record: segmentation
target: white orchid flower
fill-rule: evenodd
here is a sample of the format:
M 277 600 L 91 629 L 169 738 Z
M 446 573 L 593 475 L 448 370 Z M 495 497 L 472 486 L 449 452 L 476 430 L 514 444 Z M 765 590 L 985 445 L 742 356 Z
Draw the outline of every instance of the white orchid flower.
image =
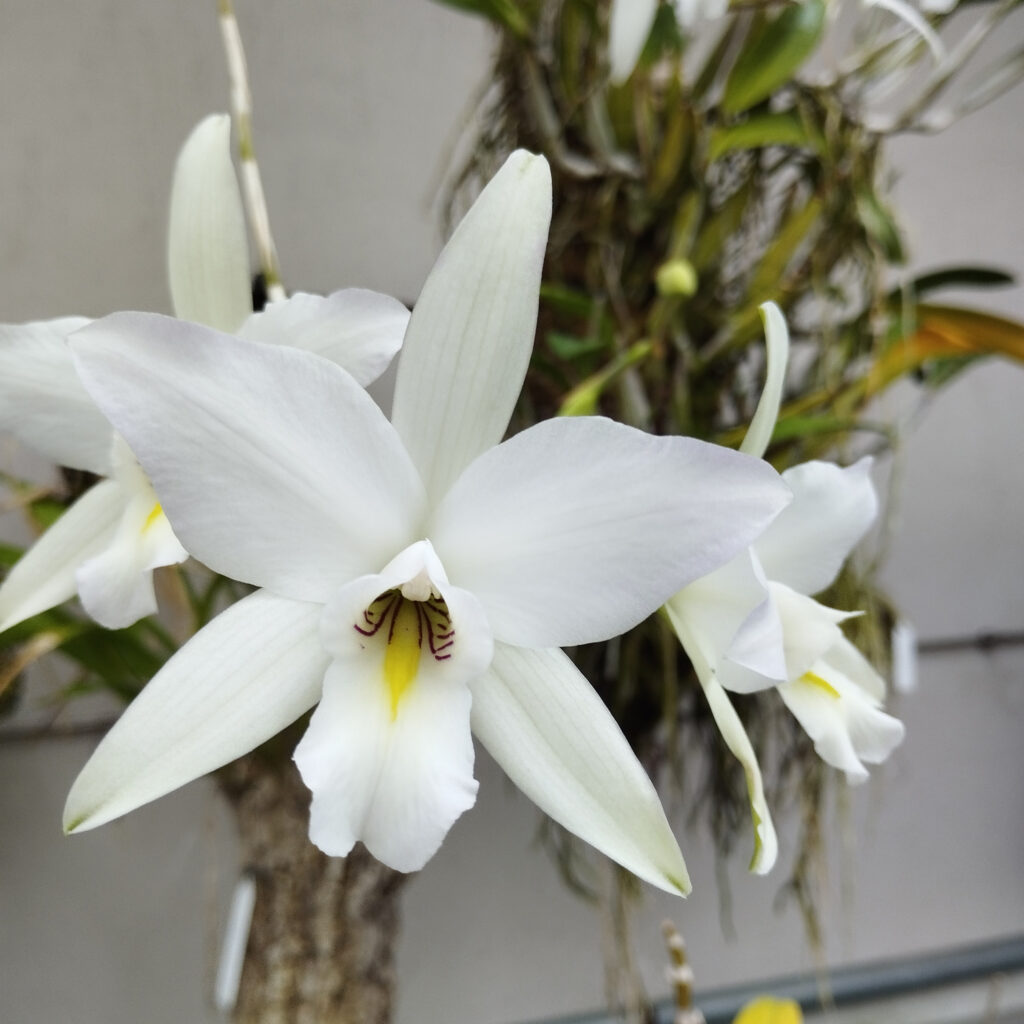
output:
M 689 585 L 669 601 L 665 609 L 692 663 L 724 739 L 745 770 L 755 828 L 755 850 L 750 869 L 762 874 L 771 869 L 777 854 L 777 841 L 756 756 L 725 690 L 746 693 L 776 686 L 782 698 L 815 743 L 815 749 L 826 762 L 845 771 L 851 783 L 868 777 L 863 763 L 881 763 L 903 738 L 903 724 L 881 710 L 886 684 L 844 636 L 838 624 L 850 615 L 824 607 L 809 596 L 827 588 L 877 515 L 877 499 L 870 477 L 870 458 L 846 468 L 815 460 L 792 468 L 781 474 L 794 499 L 747 550 L 713 573 Z M 750 454 L 764 455 L 778 414 L 788 352 L 788 334 L 782 314 L 772 303 L 762 307 L 768 347 L 768 372 L 764 391 L 742 449 Z
M 609 58 L 612 83 L 621 84 L 632 74 L 655 21 L 659 0 L 612 0 L 609 28 Z M 729 0 L 671 0 L 677 21 L 685 29 L 690 29 L 700 21 L 721 18 L 728 9 Z
M 98 747 L 69 793 L 64 825 L 73 832 L 107 822 L 249 751 L 318 703 L 294 758 L 312 794 L 311 839 L 328 854 L 344 856 L 358 839 L 382 862 L 404 872 L 418 869 L 434 854 L 452 824 L 476 800 L 471 729 L 517 785 L 550 816 L 642 878 L 671 892 L 689 891 L 685 864 L 652 784 L 598 695 L 559 647 L 609 638 L 641 621 L 687 581 L 728 560 L 762 529 L 788 498 L 774 471 L 763 462 L 691 439 L 654 437 L 603 418 L 551 419 L 500 443 L 530 361 L 551 199 L 547 161 L 517 151 L 485 189 L 441 254 L 414 309 L 399 365 L 391 423 L 345 371 L 300 352 L 247 345 L 205 328 L 147 315 L 118 315 L 84 329 L 72 341 L 86 385 L 139 456 L 189 551 L 220 572 L 265 588 L 225 611 L 168 661 Z
M 82 317 L 0 327 L 0 428 L 57 463 L 106 477 L 66 511 L 11 570 L 0 589 L 0 632 L 78 594 L 88 615 L 106 627 L 119 629 L 156 610 L 152 569 L 184 561 L 189 556 L 175 537 L 144 472 L 80 383 L 65 338 L 89 322 Z M 168 253 L 171 292 L 175 315 L 256 341 L 283 343 L 310 349 L 345 366 L 362 383 L 369 383 L 382 373 L 401 344 L 409 313 L 396 299 L 359 289 L 344 290 L 326 298 L 300 294 L 253 315 L 244 213 L 230 154 L 230 118 L 215 114 L 197 125 L 179 155 L 172 188 Z

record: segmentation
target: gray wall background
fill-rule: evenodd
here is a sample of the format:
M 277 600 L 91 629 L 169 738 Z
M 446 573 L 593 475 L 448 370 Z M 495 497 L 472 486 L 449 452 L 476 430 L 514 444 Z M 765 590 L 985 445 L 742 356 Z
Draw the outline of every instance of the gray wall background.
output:
M 163 236 L 173 158 L 190 128 L 206 113 L 226 108 L 226 89 L 212 2 L 80 0 L 73 5 L 0 0 L 0 321 L 135 308 L 167 311 Z M 440 244 L 432 198 L 445 152 L 485 67 L 490 39 L 481 24 L 423 0 L 295 0 L 278 3 L 238 0 L 255 93 L 257 145 L 285 276 L 291 286 L 323 291 L 359 284 L 414 298 Z M 66 841 L 58 828 L 64 797 L 93 740 L 0 745 L 0 1018 L 7 1024 L 215 1021 L 209 1000 L 225 900 L 236 871 L 230 821 L 208 781 L 198 783 L 97 832 Z M 836 964 L 936 949 L 1024 930 L 1024 651 L 928 658 L 920 666 L 920 688 L 897 704 L 909 730 L 905 744 L 868 786 L 849 793 L 848 816 L 837 819 L 826 864 L 827 961 Z M 567 892 L 533 840 L 537 816 L 482 756 L 479 805 L 458 823 L 439 855 L 409 884 L 399 956 L 399 1024 L 462 1021 L 500 1024 L 598 1006 L 602 997 L 600 916 Z M 1024 487 L 1020 445 L 1024 368 L 993 360 L 971 371 L 937 400 L 923 406 L 905 392 L 888 410 L 909 424 L 897 463 L 894 524 L 883 578 L 923 638 L 1021 628 L 1024 592 L 1019 526 Z M 977 261 L 1024 269 L 1022 91 L 938 137 L 904 140 L 892 147 L 896 199 L 911 233 L 914 265 Z M 676 814 L 696 891 L 686 903 L 649 891 L 635 928 L 640 964 L 653 991 L 665 991 L 658 921 L 668 914 L 683 928 L 700 986 L 727 984 L 812 967 L 795 907 L 775 905 L 782 875 L 750 879 L 741 856 L 729 865 L 732 929 L 722 928 L 714 855 L 702 835 L 686 833 L 684 806 Z M 1024 319 L 1024 291 L 985 295 L 984 305 Z M 793 828 L 782 817 L 782 865 L 792 852 Z M 35 680 L 40 705 L 54 670 L 45 668 Z M 1021 45 L 1024 29 L 1019 19 L 1001 46 Z

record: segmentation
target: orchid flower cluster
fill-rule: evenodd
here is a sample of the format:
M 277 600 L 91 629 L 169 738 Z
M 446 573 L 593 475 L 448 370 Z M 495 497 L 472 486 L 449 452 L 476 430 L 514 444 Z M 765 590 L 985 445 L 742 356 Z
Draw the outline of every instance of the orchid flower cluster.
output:
M 28 551 L 0 585 L 0 632 L 78 596 L 86 613 L 107 628 L 120 629 L 156 611 L 153 571 L 191 558 L 254 590 L 215 617 L 172 655 L 98 746 L 68 794 L 64 825 L 72 833 L 106 823 L 252 750 L 313 710 L 293 757 L 311 794 L 310 839 L 327 854 L 344 857 L 357 842 L 397 871 L 416 871 L 436 852 L 452 824 L 476 801 L 473 734 L 523 792 L 554 820 L 648 882 L 675 893 L 691 888 L 683 858 L 654 786 L 612 715 L 563 648 L 612 639 L 663 608 L 691 660 L 724 740 L 746 772 L 756 830 L 755 871 L 771 868 L 777 845 L 754 750 L 727 695 L 775 687 L 825 760 L 857 782 L 901 740 L 902 726 L 881 709 L 885 684 L 839 629 L 845 614 L 815 602 L 877 513 L 867 460 L 846 468 L 814 461 L 779 474 L 762 458 L 777 417 L 789 341 L 779 309 L 767 305 L 768 381 L 741 452 L 683 436 L 656 436 L 600 416 L 557 417 L 504 437 L 531 358 L 552 200 L 548 162 L 521 150 L 511 155 L 472 205 L 430 274 L 411 315 L 396 299 L 353 288 L 322 297 L 300 294 L 252 311 L 244 214 L 229 149 L 230 120 L 216 115 L 197 126 L 179 156 L 170 207 L 169 272 L 175 317 L 123 312 L 91 322 L 79 317 L 2 328 L 0 339 L 0 427 L 53 461 L 101 476 Z M 365 390 L 400 351 L 393 403 L 387 416 Z

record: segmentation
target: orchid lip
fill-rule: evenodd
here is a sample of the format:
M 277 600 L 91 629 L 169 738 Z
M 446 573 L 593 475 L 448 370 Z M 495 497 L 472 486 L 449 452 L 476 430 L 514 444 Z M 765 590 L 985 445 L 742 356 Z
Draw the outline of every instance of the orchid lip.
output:
M 414 684 L 425 651 L 437 662 L 451 660 L 455 644 L 455 630 L 445 601 L 430 588 L 426 599 L 405 596 L 407 588 L 421 594 L 422 589 L 405 584 L 380 594 L 362 613 L 362 621 L 354 623 L 354 630 L 363 637 L 381 637 L 386 645 L 382 673 L 390 696 L 391 720 L 396 720 L 402 698 Z

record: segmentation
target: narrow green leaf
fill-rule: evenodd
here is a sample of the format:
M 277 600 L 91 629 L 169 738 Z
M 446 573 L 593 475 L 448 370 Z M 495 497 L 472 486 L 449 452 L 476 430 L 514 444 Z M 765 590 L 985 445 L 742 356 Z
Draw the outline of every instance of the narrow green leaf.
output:
M 738 229 L 751 194 L 752 188 L 751 182 L 747 181 L 745 185 L 728 198 L 705 222 L 694 243 L 690 261 L 701 276 L 705 276 L 704 272 L 722 257 L 726 240 Z
M 752 149 L 775 145 L 784 145 L 820 151 L 824 144 L 820 136 L 809 131 L 804 121 L 795 110 L 779 113 L 764 113 L 754 114 L 741 123 L 716 128 L 711 132 L 708 150 L 708 161 L 713 162 L 730 152 L 740 149 Z
M 4 543 L 0 543 L 0 566 L 9 568 L 15 564 L 22 556 L 24 552 L 22 548 Z
M 514 0 L 435 0 L 437 3 L 484 17 L 504 27 L 517 37 L 523 39 L 529 35 L 530 29 L 529 22 Z
M 543 282 L 540 288 L 540 296 L 541 302 L 562 313 L 572 316 L 586 317 L 591 314 L 594 304 L 593 299 L 586 293 L 559 283 Z
M 588 337 L 579 337 L 556 331 L 548 331 L 545 336 L 546 343 L 555 356 L 564 360 L 571 360 L 602 351 L 606 348 L 606 342 L 600 338 Z
M 858 192 L 856 196 L 856 206 L 861 223 L 869 237 L 880 247 L 885 257 L 890 263 L 901 264 L 905 258 L 901 235 L 894 217 L 886 205 L 871 191 L 865 189 Z
M 686 103 L 677 103 L 672 106 L 656 160 L 652 169 L 649 190 L 652 198 L 657 199 L 664 195 L 678 178 L 687 156 L 694 133 L 693 116 L 692 108 Z
M 944 268 L 921 275 L 910 280 L 905 287 L 898 287 L 888 292 L 887 299 L 890 303 L 898 303 L 902 301 L 906 289 L 919 299 L 933 291 L 954 287 L 984 288 L 1009 286 L 1016 283 L 1015 275 L 999 268 L 974 265 Z
M 761 31 L 752 32 L 745 43 L 727 79 L 721 107 L 727 114 L 737 114 L 762 101 L 791 79 L 817 45 L 825 24 L 825 0 L 803 0 L 789 6 L 765 24 Z
M 63 515 L 67 507 L 64 503 L 48 498 L 32 501 L 30 508 L 31 517 L 35 524 L 42 530 L 48 529 Z
M 804 245 L 812 241 L 820 226 L 823 204 L 820 198 L 812 196 L 805 205 L 790 212 L 776 233 L 775 239 L 766 251 L 753 275 L 749 292 L 750 305 L 757 306 L 763 302 L 776 299 L 778 290 L 793 259 Z
M 861 431 L 877 433 L 891 439 L 893 434 L 892 428 L 884 424 L 855 419 L 825 415 L 818 416 L 796 416 L 780 419 L 775 426 L 772 437 L 773 444 L 809 437 L 838 433 L 846 434 Z
M 694 101 L 700 100 L 708 93 L 723 71 L 726 60 L 731 52 L 734 52 L 737 39 L 744 30 L 744 18 L 730 18 L 718 41 L 706 59 L 703 66 L 692 87 L 692 94 Z
M 645 360 L 654 348 L 649 341 L 638 341 L 625 351 L 619 354 L 605 367 L 574 387 L 564 399 L 558 413 L 561 416 L 592 415 L 596 413 L 600 398 L 605 389 L 629 368 Z

